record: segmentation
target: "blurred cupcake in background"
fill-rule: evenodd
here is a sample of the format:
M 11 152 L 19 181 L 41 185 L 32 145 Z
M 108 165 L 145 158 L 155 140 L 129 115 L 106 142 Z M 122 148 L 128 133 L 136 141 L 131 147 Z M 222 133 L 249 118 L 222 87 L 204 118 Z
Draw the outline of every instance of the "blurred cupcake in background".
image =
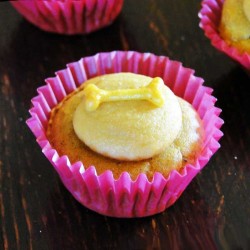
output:
M 35 0 L 31 1 L 27 0 L 18 0 L 16 1 L 11 1 L 11 3 L 16 10 L 26 19 L 36 26 L 45 31 L 69 35 L 78 34 L 86 34 L 95 31 L 112 23 L 121 11 L 123 4 L 123 0 L 49 0 L 45 1 L 41 0 Z
M 206 36 L 211 40 L 211 44 L 220 51 L 221 51 L 239 63 L 249 72 L 250 70 L 250 4 L 250 0 L 234 1 L 236 0 L 202 0 L 202 7 L 199 13 L 200 21 L 200 26 L 204 31 Z

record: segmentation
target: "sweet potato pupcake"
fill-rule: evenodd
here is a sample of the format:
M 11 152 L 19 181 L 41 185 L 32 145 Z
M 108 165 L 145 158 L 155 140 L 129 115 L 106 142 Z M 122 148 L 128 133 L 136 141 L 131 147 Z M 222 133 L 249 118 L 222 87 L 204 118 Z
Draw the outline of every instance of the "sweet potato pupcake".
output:
M 160 77 L 153 78 L 142 75 L 130 73 L 118 73 L 99 76 L 88 80 L 61 101 L 51 112 L 46 134 L 52 146 L 61 155 L 67 155 L 71 162 L 81 161 L 85 168 L 95 166 L 98 175 L 110 169 L 116 179 L 125 171 L 129 173 L 134 181 L 140 173 L 145 173 L 150 180 L 156 172 L 161 172 L 166 178 L 172 169 L 179 170 L 188 163 L 193 163 L 202 149 L 203 135 L 203 128 L 202 123 L 198 115 L 191 105 L 183 99 L 176 96 L 164 83 Z
M 31 116 L 27 122 L 43 152 L 59 175 L 63 183 L 70 193 L 84 206 L 101 214 L 116 217 L 143 217 L 159 213 L 175 203 L 195 176 L 201 171 L 221 145 L 217 142 L 223 134 L 220 129 L 224 121 L 219 117 L 221 110 L 215 106 L 216 98 L 211 95 L 212 89 L 203 85 L 203 79 L 195 76 L 193 70 L 183 67 L 181 63 L 162 56 L 157 56 L 150 53 L 140 53 L 133 51 L 114 51 L 94 55 L 69 64 L 66 69 L 57 71 L 56 77 L 46 78 L 46 84 L 38 89 L 38 95 L 32 99 Z
M 45 31 L 50 32 L 69 35 L 82 34 L 86 34 L 107 26 L 111 24 L 119 14 L 121 12 L 123 4 L 123 0 L 46 0 L 48 1 L 38 0 L 27 1 L 21 0 L 9 1 L 13 6 L 23 17 L 34 25 Z
M 229 44 L 237 48 L 241 52 L 245 52 L 250 53 L 250 0 L 225 0 L 222 7 L 222 12 L 221 19 L 219 27 L 220 34 L 223 39 Z

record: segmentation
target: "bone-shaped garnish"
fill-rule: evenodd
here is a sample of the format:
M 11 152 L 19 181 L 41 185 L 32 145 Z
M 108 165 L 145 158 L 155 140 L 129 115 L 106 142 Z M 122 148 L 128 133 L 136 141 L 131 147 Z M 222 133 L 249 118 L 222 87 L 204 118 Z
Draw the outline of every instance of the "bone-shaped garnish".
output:
M 128 89 L 108 90 L 104 90 L 97 87 L 96 85 L 92 84 L 87 85 L 84 90 L 85 102 L 85 107 L 87 111 L 93 111 L 97 109 L 101 103 L 106 102 L 116 101 L 133 100 L 147 100 L 159 107 L 164 104 L 164 99 L 160 90 L 160 86 L 164 84 L 163 80 L 159 77 L 155 77 L 147 86 L 135 89 Z

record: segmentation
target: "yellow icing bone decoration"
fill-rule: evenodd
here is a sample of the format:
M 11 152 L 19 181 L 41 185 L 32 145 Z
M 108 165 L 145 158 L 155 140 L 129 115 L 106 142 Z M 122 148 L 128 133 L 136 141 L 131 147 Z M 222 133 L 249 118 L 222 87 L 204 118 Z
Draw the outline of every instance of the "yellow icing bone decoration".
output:
M 163 80 L 159 77 L 155 77 L 147 86 L 136 89 L 128 89 L 108 90 L 104 90 L 97 87 L 96 85 L 92 84 L 87 85 L 84 90 L 85 102 L 85 107 L 87 111 L 93 111 L 97 109 L 101 103 L 106 102 L 116 101 L 133 100 L 147 100 L 159 107 L 163 106 L 164 102 L 164 99 L 160 90 L 160 85 L 164 85 Z

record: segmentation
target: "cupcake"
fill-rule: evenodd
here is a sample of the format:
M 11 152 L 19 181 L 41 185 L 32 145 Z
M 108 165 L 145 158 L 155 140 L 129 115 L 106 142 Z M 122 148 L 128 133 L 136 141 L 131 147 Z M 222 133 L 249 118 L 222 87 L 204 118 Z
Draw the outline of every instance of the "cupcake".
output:
M 250 1 L 246 0 L 242 1 L 226 0 L 204 0 L 202 3 L 202 8 L 199 14 L 200 20 L 200 27 L 204 30 L 205 34 L 211 41 L 212 45 L 229 56 L 233 59 L 240 63 L 245 69 L 250 70 L 250 41 L 249 37 L 250 33 L 250 17 L 249 13 Z
M 14 8 L 29 21 L 36 26 L 45 31 L 63 34 L 73 35 L 74 34 L 86 34 L 95 31 L 112 23 L 121 11 L 123 3 L 123 0 L 94 0 L 90 1 L 84 0 L 36 0 L 32 1 L 19 0 L 11 2 Z
M 116 217 L 140 217 L 147 216 L 161 212 L 174 203 L 197 173 L 201 170 L 219 147 L 218 139 L 223 135 L 219 128 L 223 122 L 219 117 L 220 110 L 214 106 L 215 99 L 211 94 L 212 90 L 202 85 L 203 79 L 193 76 L 193 71 L 184 67 L 178 62 L 170 60 L 166 57 L 153 55 L 149 53 L 124 52 L 101 53 L 91 57 L 84 58 L 77 62 L 69 64 L 66 69 L 56 72 L 57 76 L 46 80 L 47 84 L 38 89 L 38 96 L 32 99 L 31 118 L 26 121 L 36 138 L 43 152 L 58 172 L 64 185 L 81 204 L 101 214 Z
M 176 97 L 172 91 L 166 86 L 161 78 L 157 77 L 153 78 L 139 74 L 127 73 L 116 73 L 103 75 L 89 79 L 60 102 L 51 112 L 46 135 L 52 146 L 61 155 L 67 155 L 71 163 L 81 161 L 85 167 L 95 166 L 98 176 L 108 170 L 112 171 L 114 178 L 119 179 L 123 172 L 128 172 L 132 180 L 136 180 L 139 174 L 144 173 L 151 181 L 155 172 L 160 172 L 166 179 L 172 169 L 179 170 L 185 165 L 193 162 L 201 150 L 203 138 L 203 125 L 198 115 L 191 105 L 181 98 Z

